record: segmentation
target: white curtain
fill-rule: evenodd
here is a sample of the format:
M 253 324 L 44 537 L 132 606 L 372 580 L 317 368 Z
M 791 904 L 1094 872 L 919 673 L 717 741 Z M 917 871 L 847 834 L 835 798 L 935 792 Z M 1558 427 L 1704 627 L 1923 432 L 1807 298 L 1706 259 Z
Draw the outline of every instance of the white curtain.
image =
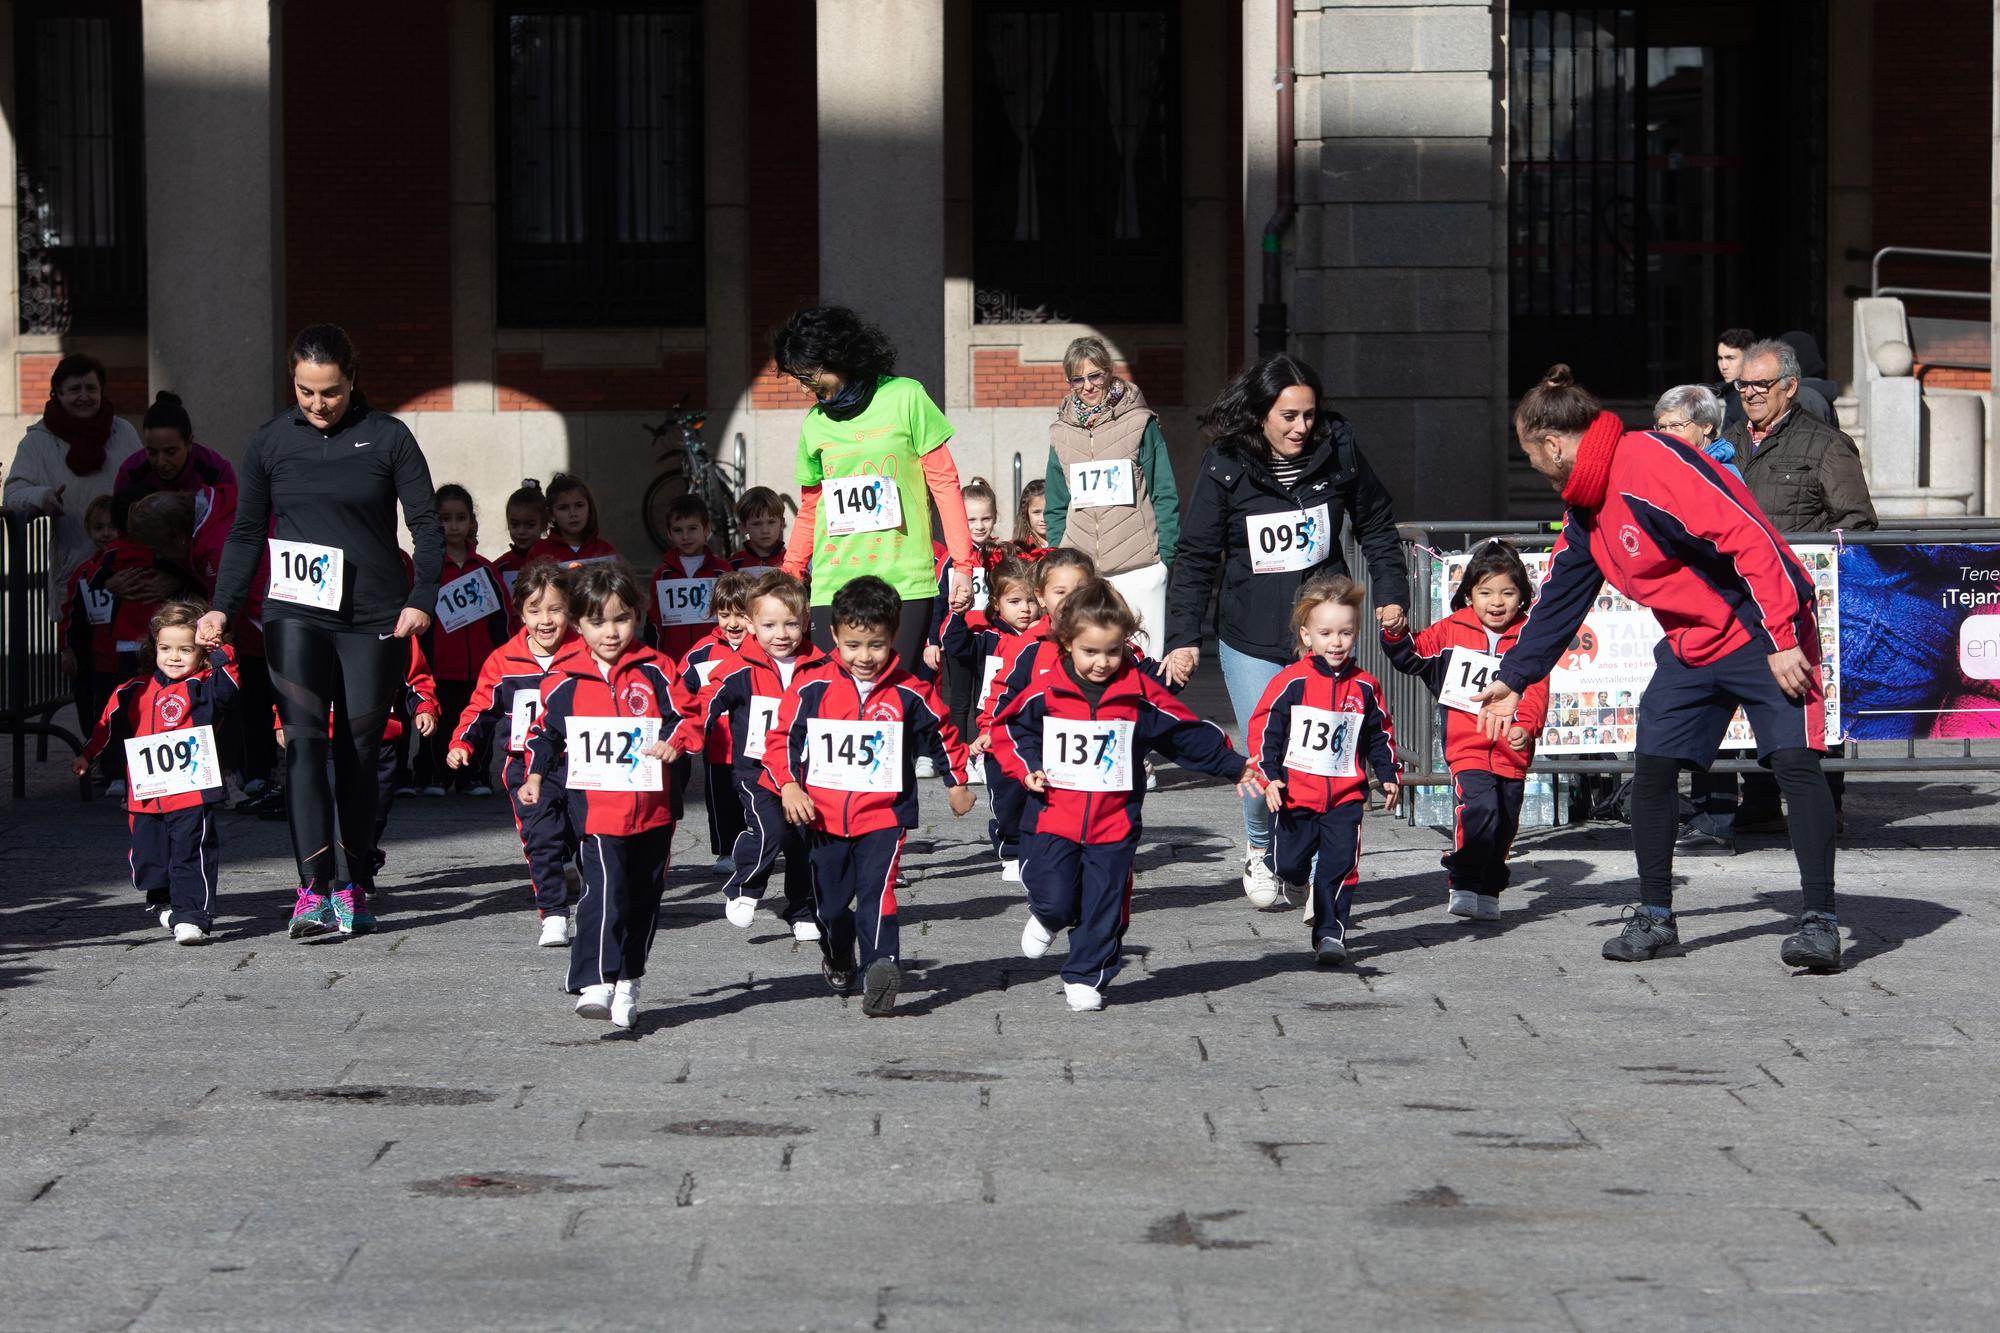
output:
M 1119 158 L 1118 199 L 1113 232 L 1114 239 L 1135 240 L 1143 236 L 1136 181 L 1137 157 L 1147 115 L 1159 92 L 1166 33 L 1163 17 L 1157 14 L 1110 13 L 1093 15 L 1093 43 L 1096 65 L 1110 116 L 1113 143 Z
M 988 46 L 1009 122 L 1020 147 L 1014 239 L 1020 242 L 1041 239 L 1036 163 L 1033 142 L 1045 106 L 1057 56 L 1059 37 L 1058 14 L 1043 12 L 996 13 L 989 18 Z

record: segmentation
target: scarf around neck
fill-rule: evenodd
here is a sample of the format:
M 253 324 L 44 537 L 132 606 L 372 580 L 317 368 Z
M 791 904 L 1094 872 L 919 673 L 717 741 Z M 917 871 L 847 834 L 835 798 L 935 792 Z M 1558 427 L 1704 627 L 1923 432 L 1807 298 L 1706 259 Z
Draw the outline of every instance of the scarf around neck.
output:
M 871 377 L 864 381 L 850 381 L 844 384 L 840 391 L 830 397 L 816 400 L 820 410 L 833 420 L 840 421 L 851 419 L 865 409 L 872 400 L 879 382 Z
M 1073 392 L 1070 396 L 1070 405 L 1079 427 L 1090 428 L 1098 418 L 1110 413 L 1123 397 L 1124 385 L 1122 381 L 1114 381 L 1101 403 L 1093 407 L 1084 403 L 1080 396 Z
M 44 427 L 68 445 L 65 461 L 70 473 L 79 477 L 94 475 L 105 465 L 108 439 L 115 420 L 113 405 L 107 394 L 101 398 L 99 411 L 92 417 L 80 418 L 69 413 L 52 394 L 47 402 L 42 420 Z
M 1564 503 L 1577 508 L 1592 510 L 1602 507 L 1614 451 L 1625 430 L 1619 417 L 1602 410 L 1584 434 L 1572 473 L 1562 492 Z

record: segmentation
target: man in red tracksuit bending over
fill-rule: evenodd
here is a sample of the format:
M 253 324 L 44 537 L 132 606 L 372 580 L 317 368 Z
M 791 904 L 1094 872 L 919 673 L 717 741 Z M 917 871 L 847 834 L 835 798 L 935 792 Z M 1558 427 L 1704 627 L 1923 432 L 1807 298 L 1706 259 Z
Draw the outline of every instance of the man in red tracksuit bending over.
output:
M 1673 436 L 1655 432 L 1629 432 L 1559 365 L 1525 396 L 1515 413 L 1516 433 L 1532 465 L 1560 491 L 1567 506 L 1566 522 L 1540 596 L 1482 701 L 1482 727 L 1496 740 L 1513 719 L 1521 692 L 1554 669 L 1606 581 L 1654 613 L 1664 632 L 1654 676 L 1640 702 L 1631 813 L 1641 904 L 1602 949 L 1607 960 L 1638 961 L 1682 953 L 1671 905 L 1679 768 L 1707 769 L 1739 705 L 1753 726 L 1759 763 L 1772 771 L 1784 795 L 1804 900 L 1799 930 L 1784 940 L 1780 953 L 1786 966 L 1816 970 L 1837 970 L 1841 952 L 1834 898 L 1835 807 L 1820 763 L 1825 744 L 1813 581 L 1736 476 Z

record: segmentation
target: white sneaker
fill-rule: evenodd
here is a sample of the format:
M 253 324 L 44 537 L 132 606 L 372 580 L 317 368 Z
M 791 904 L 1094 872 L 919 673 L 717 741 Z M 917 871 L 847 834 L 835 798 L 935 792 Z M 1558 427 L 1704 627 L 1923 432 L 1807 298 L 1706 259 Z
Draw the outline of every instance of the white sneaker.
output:
M 192 922 L 183 922 L 173 927 L 174 943 L 181 945 L 197 945 L 209 942 L 211 934 Z
M 1068 1006 L 1072 1012 L 1092 1012 L 1099 1011 L 1105 1006 L 1101 992 L 1095 987 L 1079 983 L 1064 983 L 1064 991 Z
M 928 779 L 936 776 L 934 759 L 929 756 L 920 756 L 915 761 L 915 777 L 922 779 Z
M 158 917 L 161 927 L 169 931 L 174 929 L 172 921 L 172 907 L 165 907 L 160 909 Z
M 1021 934 L 1021 950 L 1024 956 L 1030 958 L 1041 958 L 1047 954 L 1054 940 L 1053 934 L 1031 913 L 1028 917 Z
M 1254 907 L 1260 910 L 1268 908 L 1276 904 L 1285 896 L 1283 887 L 1277 877 L 1264 861 L 1262 856 L 1253 853 L 1245 859 L 1242 881 L 1244 892 Z
M 537 942 L 538 947 L 566 947 L 570 941 L 570 927 L 567 914 L 558 912 L 541 917 L 539 935 Z
M 1501 915 L 1498 895 L 1478 895 L 1476 909 L 1472 918 L 1479 921 L 1497 921 Z
M 574 860 L 565 865 L 563 873 L 566 887 L 572 897 L 580 897 L 582 890 L 582 878 L 579 865 Z
M 1001 879 L 1005 882 L 1022 883 L 1021 864 L 1020 859 L 1004 859 L 1001 863 Z
M 630 1029 L 635 1025 L 641 983 L 637 980 L 620 980 L 615 985 L 609 1009 L 610 1021 L 619 1028 Z
M 1144 765 L 1146 779 L 1145 786 L 1147 791 L 1157 790 L 1157 776 L 1152 762 L 1148 759 Z
M 733 874 L 735 870 L 735 864 L 732 856 L 725 855 L 717 858 L 711 866 L 711 873 L 718 874 L 726 877 Z
M 1466 918 L 1476 918 L 1478 914 L 1478 896 L 1474 891 L 1454 889 L 1449 891 L 1447 910 L 1450 915 Z
M 810 918 L 801 917 L 791 922 L 791 932 L 794 939 L 801 942 L 818 942 L 822 937 L 822 933 L 816 921 Z
M 610 1018 L 614 989 L 612 984 L 596 984 L 584 987 L 575 1003 L 574 1009 L 578 1016 L 587 1019 L 601 1020 Z
M 749 928 L 753 922 L 758 900 L 746 895 L 727 900 L 724 913 L 731 924 L 740 928 Z

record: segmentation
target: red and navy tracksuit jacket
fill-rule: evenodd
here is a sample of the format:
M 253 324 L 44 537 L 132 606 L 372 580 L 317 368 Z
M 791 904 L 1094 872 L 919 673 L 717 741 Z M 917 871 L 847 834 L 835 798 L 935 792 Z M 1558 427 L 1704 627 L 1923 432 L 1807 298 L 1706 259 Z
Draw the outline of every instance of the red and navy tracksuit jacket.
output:
M 942 650 L 949 659 L 966 662 L 972 671 L 973 693 L 968 710 L 968 721 L 982 717 L 988 682 L 997 680 L 1008 659 L 1036 643 L 1032 638 L 1010 655 L 1006 647 L 1029 633 L 996 620 L 974 629 L 967 617 L 952 615 L 946 620 Z M 989 842 L 1002 862 L 1019 860 L 1020 826 L 1027 798 L 1026 788 L 1005 775 L 991 753 L 982 756 L 992 813 L 988 823 Z M 990 733 L 990 723 L 977 724 L 977 735 Z
M 1000 640 L 999 647 L 1002 663 L 981 703 L 977 721 L 982 735 L 989 733 L 993 723 L 1010 702 L 1063 659 L 1061 646 L 1053 636 L 1051 618 L 1045 615 L 1031 624 L 1011 640 Z M 1131 665 L 1170 693 L 1178 693 L 1178 689 L 1166 682 L 1162 663 L 1147 657 L 1136 643 L 1127 643 L 1127 654 Z
M 517 550 L 511 548 L 491 563 L 502 584 L 504 601 L 509 605 L 511 618 L 514 584 L 520 572 L 528 562 L 529 554 L 534 548 L 532 543 L 528 548 Z
M 523 566 L 538 559 L 548 559 L 565 569 L 574 569 L 586 564 L 621 559 L 620 554 L 612 544 L 600 537 L 592 537 L 580 545 L 572 545 L 559 536 L 551 534 L 534 543 L 522 557 L 521 562 Z
M 136 540 L 120 536 L 78 566 L 70 578 L 62 623 L 65 645 L 75 651 L 80 666 L 100 671 L 120 669 L 119 655 L 137 653 L 149 636 L 151 619 L 159 604 L 113 597 L 110 622 L 104 625 L 91 625 L 82 593 L 84 584 L 101 599 L 111 596 L 105 586 L 114 575 L 130 570 L 161 571 L 185 575 L 179 567 L 158 557 L 152 550 Z M 76 651 L 79 643 L 86 645 L 88 651 Z
M 782 569 L 784 557 L 784 547 L 781 543 L 768 552 L 757 552 L 747 544 L 728 555 L 726 562 L 730 570 L 738 572 L 775 572 Z
M 150 903 L 171 905 L 170 925 L 192 922 L 206 931 L 212 927 L 219 845 L 210 807 L 225 799 L 219 756 L 215 757 L 216 785 L 170 796 L 142 799 L 128 786 L 127 805 L 132 844 L 129 859 L 133 882 Z M 122 742 L 220 723 L 237 694 L 239 677 L 229 648 L 223 645 L 209 651 L 207 667 L 175 682 L 166 678 L 156 669 L 119 685 L 99 717 L 81 757 L 89 764 L 114 743 L 121 747 L 117 757 L 123 764 Z
M 67 593 L 62 608 L 59 632 L 62 645 L 74 655 L 80 673 L 88 672 L 108 675 L 118 670 L 118 652 L 113 624 L 118 610 L 118 600 L 103 584 L 108 575 L 103 568 L 111 556 L 108 548 L 88 556 L 72 570 L 66 582 Z M 98 609 L 99 623 L 93 622 L 90 612 L 93 602 Z
M 678 662 L 717 627 L 712 598 L 714 579 L 732 571 L 727 563 L 711 552 L 704 550 L 699 557 L 684 557 L 676 552 L 666 553 L 653 573 L 650 618 L 658 634 L 660 650 Z M 667 624 L 660 606 L 663 598 L 675 598 L 699 618 L 689 623 Z M 690 571 L 686 563 L 689 559 L 697 561 Z
M 933 603 L 932 618 L 927 641 L 941 648 L 949 622 L 955 619 L 963 621 L 969 630 L 984 629 L 989 622 L 984 610 L 990 594 L 989 573 L 1006 554 L 1000 544 L 989 542 L 986 546 L 973 548 L 972 603 L 965 613 L 950 612 L 950 577 L 952 569 L 948 554 L 934 542 L 939 553 L 936 579 L 938 591 Z
M 523 629 L 489 654 L 467 705 L 456 722 L 450 748 L 472 755 L 492 740 L 497 729 L 504 729 L 506 757 L 502 766 L 502 783 L 509 797 L 538 909 L 545 915 L 564 910 L 567 896 L 563 867 L 575 857 L 576 836 L 570 827 L 567 802 L 559 767 L 544 777 L 541 800 L 535 806 L 522 806 L 518 792 L 527 775 L 526 735 L 541 708 L 541 686 L 550 668 L 568 652 L 580 651 L 580 640 L 573 630 L 565 632 L 547 669 L 540 663 Z M 513 725 L 515 709 L 525 697 L 528 724 L 517 739 Z
M 690 755 L 699 751 L 703 759 L 703 791 L 712 854 L 719 858 L 729 854 L 744 826 L 741 805 L 733 790 L 731 769 L 733 756 L 732 734 L 726 725 L 711 729 L 699 744 L 683 747 Z M 697 696 L 712 676 L 735 660 L 737 647 L 755 640 L 746 633 L 733 648 L 718 627 L 695 644 L 679 661 L 680 673 L 686 689 Z

